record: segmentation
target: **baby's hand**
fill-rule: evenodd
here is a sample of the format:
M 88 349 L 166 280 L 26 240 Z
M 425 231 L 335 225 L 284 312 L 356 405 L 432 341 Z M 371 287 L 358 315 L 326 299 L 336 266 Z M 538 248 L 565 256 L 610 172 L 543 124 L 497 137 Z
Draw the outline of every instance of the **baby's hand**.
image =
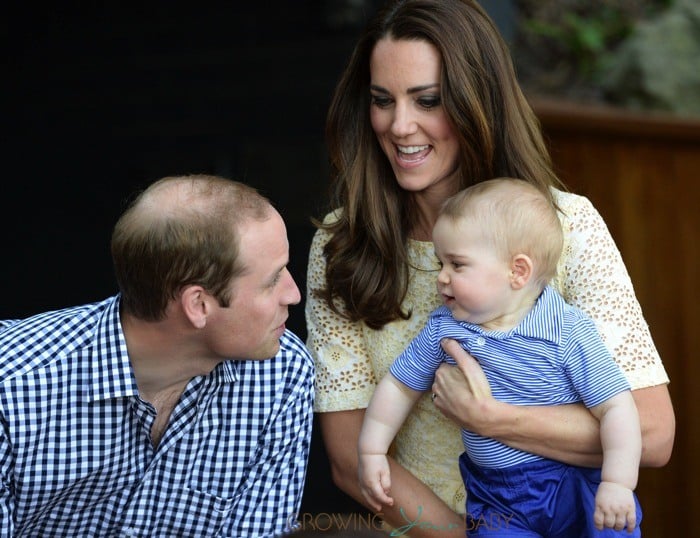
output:
M 595 505 L 594 522 L 597 529 L 612 528 L 618 531 L 627 527 L 627 532 L 632 533 L 636 525 L 636 507 L 632 490 L 620 484 L 604 481 L 600 483 L 595 499 Z
M 389 495 L 391 485 L 389 464 L 386 456 L 382 454 L 359 454 L 359 483 L 361 491 L 368 504 L 372 510 L 379 512 L 383 505 L 393 505 L 393 499 Z

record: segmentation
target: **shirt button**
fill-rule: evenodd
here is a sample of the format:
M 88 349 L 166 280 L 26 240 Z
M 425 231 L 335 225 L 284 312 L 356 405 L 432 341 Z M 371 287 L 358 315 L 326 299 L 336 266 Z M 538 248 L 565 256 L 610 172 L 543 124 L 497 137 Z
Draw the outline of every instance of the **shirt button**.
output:
M 479 346 L 483 346 L 485 343 L 486 342 L 484 337 L 480 336 L 476 339 L 476 344 Z

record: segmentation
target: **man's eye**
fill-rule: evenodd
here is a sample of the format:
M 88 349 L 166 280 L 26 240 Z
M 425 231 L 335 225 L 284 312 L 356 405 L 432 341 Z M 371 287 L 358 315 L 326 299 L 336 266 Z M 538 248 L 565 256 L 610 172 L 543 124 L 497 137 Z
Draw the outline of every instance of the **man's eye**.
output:
M 283 273 L 279 272 L 270 282 L 270 287 L 275 287 L 279 282 L 281 278 L 281 274 Z

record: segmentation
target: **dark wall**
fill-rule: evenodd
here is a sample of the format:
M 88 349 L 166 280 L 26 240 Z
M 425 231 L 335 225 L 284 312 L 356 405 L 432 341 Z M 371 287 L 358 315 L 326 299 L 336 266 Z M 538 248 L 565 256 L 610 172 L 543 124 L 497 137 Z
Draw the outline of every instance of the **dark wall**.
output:
M 318 212 L 325 193 L 327 176 L 322 134 L 324 117 L 331 91 L 354 37 L 354 27 L 331 24 L 316 2 L 279 2 L 255 9 L 234 1 L 216 9 L 202 5 L 193 10 L 147 7 L 137 9 L 59 6 L 45 11 L 15 11 L 4 30 L 7 54 L 3 122 L 5 128 L 2 226 L 6 253 L 0 272 L 5 290 L 0 316 L 20 316 L 40 309 L 97 299 L 114 290 L 108 253 L 109 232 L 130 193 L 164 175 L 199 172 L 216 173 L 251 183 L 270 197 L 283 213 L 295 238 L 310 230 L 309 216 Z M 305 257 L 303 241 L 293 260 Z

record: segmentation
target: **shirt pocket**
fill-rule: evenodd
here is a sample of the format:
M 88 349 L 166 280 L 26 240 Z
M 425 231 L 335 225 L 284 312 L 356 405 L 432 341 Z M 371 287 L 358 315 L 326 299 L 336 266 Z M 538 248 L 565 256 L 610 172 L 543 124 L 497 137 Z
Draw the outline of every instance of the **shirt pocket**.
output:
M 188 487 L 181 491 L 176 500 L 168 506 L 167 522 L 163 522 L 163 527 L 160 536 L 181 536 L 182 529 L 188 529 L 188 536 L 200 538 L 204 536 L 211 537 L 218 536 L 230 518 L 241 495 L 230 498 L 225 498 L 205 492 L 196 490 Z

